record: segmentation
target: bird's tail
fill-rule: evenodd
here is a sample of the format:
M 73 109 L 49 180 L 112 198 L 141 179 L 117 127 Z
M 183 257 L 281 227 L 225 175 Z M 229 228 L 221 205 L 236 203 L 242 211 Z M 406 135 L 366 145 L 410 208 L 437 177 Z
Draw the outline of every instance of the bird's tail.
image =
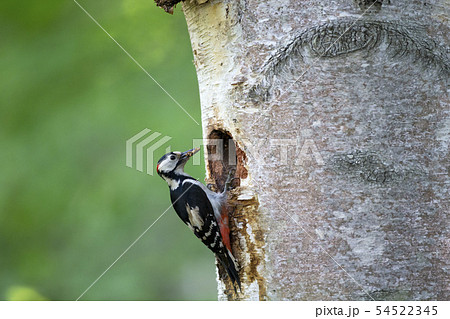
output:
M 241 288 L 241 284 L 238 271 L 238 266 L 236 261 L 234 257 L 228 249 L 224 249 L 222 254 L 217 254 L 217 256 L 222 265 L 225 269 L 232 282 L 235 292 L 237 293 L 236 285 L 238 286 L 240 291 L 242 291 Z

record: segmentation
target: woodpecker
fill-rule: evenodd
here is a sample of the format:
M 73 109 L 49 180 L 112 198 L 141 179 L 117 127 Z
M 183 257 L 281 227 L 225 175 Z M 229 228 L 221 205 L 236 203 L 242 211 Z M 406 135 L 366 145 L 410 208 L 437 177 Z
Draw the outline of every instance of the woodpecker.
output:
M 209 249 L 214 253 L 216 257 L 226 270 L 231 280 L 236 291 L 236 284 L 241 289 L 237 263 L 231 251 L 229 232 L 228 217 L 225 206 L 227 198 L 227 193 L 231 180 L 231 173 L 228 178 L 223 191 L 219 193 L 214 192 L 208 188 L 202 183 L 184 172 L 184 166 L 191 157 L 201 149 L 197 148 L 182 152 L 171 152 L 164 155 L 157 163 L 157 172 L 168 184 L 170 191 L 170 196 L 173 207 L 180 218 Z

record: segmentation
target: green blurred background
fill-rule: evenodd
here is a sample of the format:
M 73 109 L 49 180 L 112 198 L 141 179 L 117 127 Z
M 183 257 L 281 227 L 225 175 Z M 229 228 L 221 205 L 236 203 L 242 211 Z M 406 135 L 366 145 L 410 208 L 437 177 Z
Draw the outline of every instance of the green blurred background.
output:
M 72 0 L 22 1 L 4 0 L 0 2 L 0 59 L 2 95 L 0 101 L 0 300 L 75 300 L 170 204 L 167 185 L 160 177 L 146 174 L 125 166 L 125 141 L 145 128 L 173 137 L 169 144 L 173 150 L 185 150 L 192 147 L 192 138 L 201 138 L 201 128 L 180 109 Z M 82 300 L 216 300 L 214 257 L 191 233 L 171 209 L 83 296 Z M 200 109 L 197 83 L 187 28 L 180 6 L 172 17 L 155 6 L 153 0 L 79 0 L 80 4 L 165 88 L 200 122 Z M 186 170 L 203 181 L 205 166 L 194 166 L 190 163 Z M 166 152 L 163 147 L 155 153 L 156 160 Z

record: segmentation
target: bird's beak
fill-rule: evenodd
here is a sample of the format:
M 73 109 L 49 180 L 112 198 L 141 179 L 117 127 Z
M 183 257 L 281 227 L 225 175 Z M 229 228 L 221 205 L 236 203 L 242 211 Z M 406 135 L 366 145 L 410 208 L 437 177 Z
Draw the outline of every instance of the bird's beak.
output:
M 182 153 L 181 152 L 181 156 L 180 159 L 185 160 L 186 160 L 186 161 L 196 153 L 201 150 L 199 149 L 201 148 L 197 148 L 193 149 L 186 151 Z

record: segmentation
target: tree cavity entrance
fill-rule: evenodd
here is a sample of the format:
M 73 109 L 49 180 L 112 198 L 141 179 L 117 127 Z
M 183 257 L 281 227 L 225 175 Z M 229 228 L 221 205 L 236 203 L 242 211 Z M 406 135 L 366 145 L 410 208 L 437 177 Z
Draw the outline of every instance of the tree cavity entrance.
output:
M 210 177 L 214 180 L 218 190 L 222 190 L 227 179 L 228 175 L 231 170 L 235 171 L 232 186 L 236 187 L 240 186 L 240 178 L 247 178 L 247 170 L 244 165 L 245 165 L 246 157 L 244 152 L 237 146 L 230 133 L 224 130 L 215 129 L 208 136 L 209 141 L 207 146 L 208 162 L 208 168 L 210 173 Z

